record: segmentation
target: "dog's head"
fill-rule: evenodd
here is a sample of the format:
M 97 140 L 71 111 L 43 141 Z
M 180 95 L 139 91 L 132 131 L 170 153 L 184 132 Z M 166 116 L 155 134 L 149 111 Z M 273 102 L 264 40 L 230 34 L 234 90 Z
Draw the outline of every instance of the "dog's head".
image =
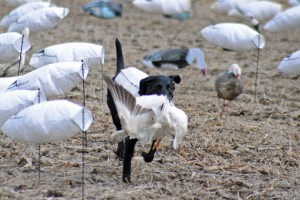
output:
M 139 95 L 150 95 L 154 94 L 161 95 L 166 95 L 170 101 L 171 99 L 172 101 L 174 90 L 175 92 L 175 83 L 179 84 L 181 81 L 181 79 L 179 75 L 169 76 L 157 75 L 155 76 L 150 76 L 141 80 L 140 83 L 139 91 Z

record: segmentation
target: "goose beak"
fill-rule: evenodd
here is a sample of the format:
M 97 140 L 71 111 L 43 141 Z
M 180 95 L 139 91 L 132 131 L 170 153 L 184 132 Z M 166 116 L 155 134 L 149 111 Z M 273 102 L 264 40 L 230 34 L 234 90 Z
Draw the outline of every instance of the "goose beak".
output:
M 205 76 L 206 76 L 206 68 L 202 68 L 204 69 L 201 69 L 202 74 Z
M 240 74 L 238 74 L 237 77 L 237 79 L 240 79 Z

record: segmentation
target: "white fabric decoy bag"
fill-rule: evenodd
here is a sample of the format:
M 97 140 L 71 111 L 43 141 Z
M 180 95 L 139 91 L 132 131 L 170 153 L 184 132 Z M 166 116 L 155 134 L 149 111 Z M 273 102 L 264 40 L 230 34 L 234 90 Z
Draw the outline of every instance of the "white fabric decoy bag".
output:
M 7 63 L 11 63 L 18 60 L 19 59 L 22 41 L 22 35 L 19 33 L 15 32 L 12 32 L 8 33 L 4 33 L 0 34 L 0 64 Z M 24 53 L 30 49 L 31 45 L 31 44 L 24 36 L 23 40 L 23 44 L 22 51 Z
M 51 3 L 49 2 L 29 2 L 14 9 L 7 15 L 3 17 L 0 23 L 0 25 L 8 28 L 12 23 L 17 22 L 18 18 L 31 12 L 38 9 L 49 7 L 51 6 Z
M 79 61 L 83 60 L 90 68 L 104 63 L 104 50 L 103 46 L 90 43 L 78 42 L 74 42 L 72 43 L 67 43 L 59 44 L 47 47 L 32 55 L 30 60 L 29 65 L 35 68 L 38 68 L 48 64 L 59 62 Z
M 5 123 L 1 128 L 2 132 L 9 137 L 16 140 L 35 144 L 42 143 L 50 142 L 54 142 L 66 139 L 71 137 L 77 133 L 81 131 L 85 131 L 89 128 L 93 121 L 92 112 L 86 108 L 66 100 L 56 100 L 54 101 L 49 101 L 36 104 L 24 109 L 17 114 L 13 116 L 8 120 Z
M 45 101 L 45 99 L 43 96 L 39 95 L 39 91 L 35 90 L 14 90 L 16 91 L 12 91 L 0 93 L 0 114 L 1 112 L 0 119 L 0 127 L 12 116 L 16 114 L 20 111 L 27 107 L 37 103 Z
M 265 40 L 263 36 L 256 31 L 249 27 L 243 24 L 235 23 L 219 23 L 221 24 L 212 25 L 205 28 L 201 30 L 201 33 L 204 38 L 211 43 L 226 49 L 237 51 L 245 51 L 258 48 L 262 49 L 265 44 Z
M 18 77 L 18 79 L 7 88 L 6 91 L 17 90 L 35 90 L 40 89 L 41 93 L 48 98 L 63 94 L 69 91 L 77 85 L 81 80 L 86 78 L 89 70 L 87 65 L 81 62 L 61 62 L 47 65 L 43 67 L 32 71 L 24 75 Z
M 8 87 L 18 79 L 18 76 L 14 76 L 16 77 L 1 77 L 0 80 L 0 93 L 5 92 Z
M 31 2 L 37 2 L 46 1 L 50 1 L 48 0 L 5 0 L 6 2 L 7 3 L 12 6 L 19 6 L 23 4 L 25 4 Z
M 278 14 L 264 25 L 264 30 L 272 32 L 281 32 L 296 28 L 299 28 L 300 24 L 300 6 L 296 6 L 288 9 Z
M 46 8 L 42 8 L 29 13 L 21 17 L 17 20 L 17 22 L 11 24 L 8 30 L 8 32 L 17 32 L 21 33 L 21 32 L 25 27 L 29 28 L 31 32 L 39 32 L 44 31 L 48 29 L 54 28 L 56 26 L 61 22 L 63 18 L 67 16 L 69 12 L 69 8 L 57 7 L 50 7 Z
M 284 58 L 280 63 L 278 67 L 278 70 L 284 74 L 290 76 L 296 76 L 300 75 L 300 50 L 297 51 L 293 53 L 289 56 Z
M 114 81 L 120 85 L 121 85 L 135 97 L 139 96 L 138 92 L 139 90 L 139 85 L 140 81 L 148 76 L 147 74 L 141 71 L 136 68 L 132 67 L 128 67 L 128 68 L 121 70 L 121 71 L 117 76 Z

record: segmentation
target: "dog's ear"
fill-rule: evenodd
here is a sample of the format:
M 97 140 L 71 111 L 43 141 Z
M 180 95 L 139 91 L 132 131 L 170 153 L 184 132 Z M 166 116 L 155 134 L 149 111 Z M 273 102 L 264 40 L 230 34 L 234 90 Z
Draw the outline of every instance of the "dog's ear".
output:
M 139 84 L 139 93 L 138 91 L 139 95 L 142 95 L 146 93 L 146 89 L 147 89 L 146 83 L 149 81 L 149 77 L 145 77 L 147 78 L 142 79 Z
M 179 75 L 175 75 L 173 76 L 169 76 L 175 83 L 179 84 L 181 81 L 181 79 Z

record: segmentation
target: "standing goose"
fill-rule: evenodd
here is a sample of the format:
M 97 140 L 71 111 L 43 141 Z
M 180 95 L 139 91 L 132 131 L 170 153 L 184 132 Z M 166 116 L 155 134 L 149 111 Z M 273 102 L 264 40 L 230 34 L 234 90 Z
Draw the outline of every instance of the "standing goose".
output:
M 189 48 L 191 49 L 183 48 L 174 48 L 176 49 L 172 49 L 160 50 L 154 51 L 147 55 L 143 57 L 142 62 L 143 65 L 147 67 L 165 69 L 170 69 L 177 70 L 185 67 L 192 64 L 196 59 L 196 64 L 203 74 L 204 75 L 206 75 L 206 65 L 204 57 L 204 54 L 201 49 L 197 48 Z
M 225 105 L 225 101 L 228 100 L 230 106 L 231 101 L 238 97 L 243 91 L 243 84 L 240 78 L 241 74 L 241 70 L 239 66 L 236 64 L 232 64 L 229 69 L 230 70 L 224 70 L 217 75 L 215 82 L 215 89 L 217 93 L 218 98 L 217 109 L 219 113 L 219 108 L 220 99 L 221 99 L 225 100 L 223 105 Z M 221 112 L 220 112 L 221 115 L 223 113 Z

